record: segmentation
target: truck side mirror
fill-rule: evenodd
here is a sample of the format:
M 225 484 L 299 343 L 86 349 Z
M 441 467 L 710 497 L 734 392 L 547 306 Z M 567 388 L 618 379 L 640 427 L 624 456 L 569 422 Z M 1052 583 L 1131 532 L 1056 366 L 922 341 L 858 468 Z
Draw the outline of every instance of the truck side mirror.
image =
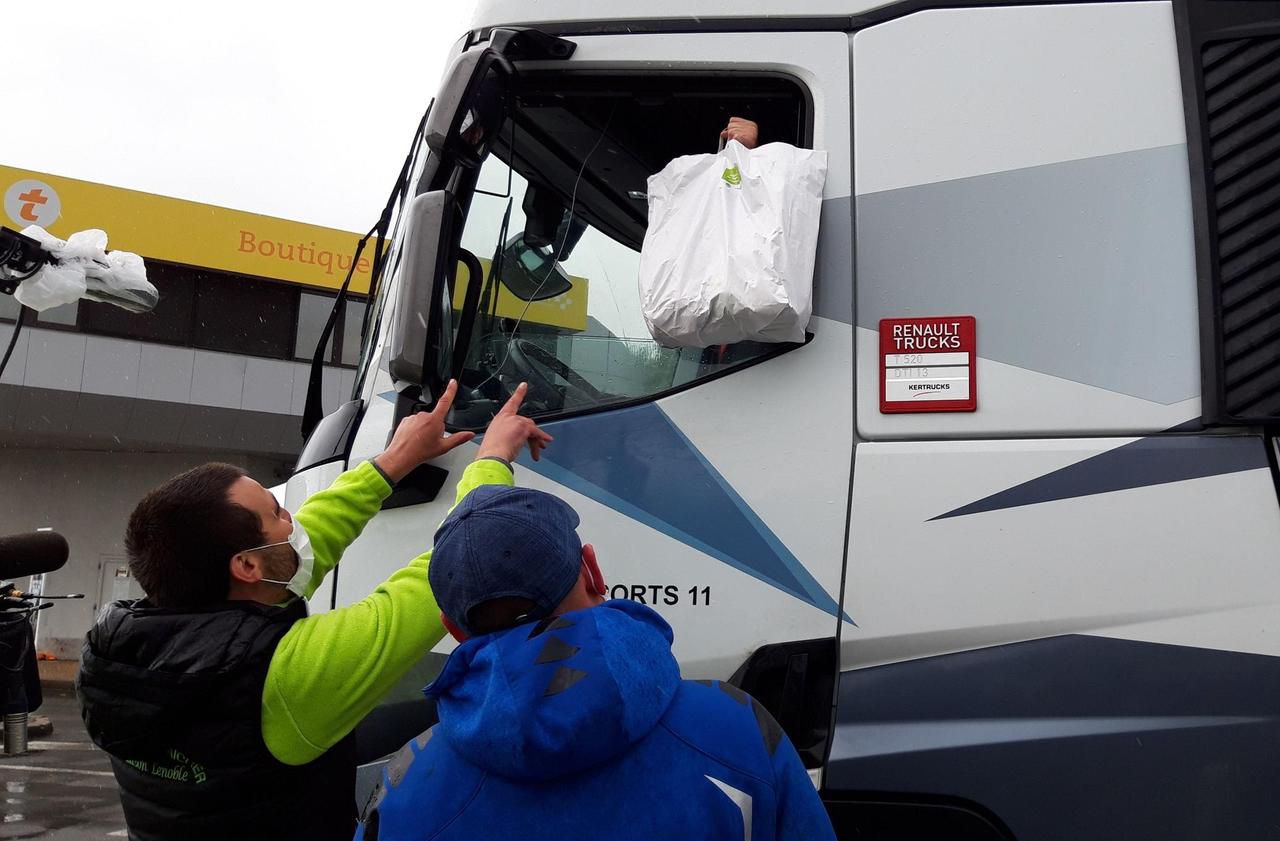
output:
M 469 51 L 458 57 L 449 71 L 449 78 L 426 125 L 424 134 L 428 147 L 439 157 L 473 168 L 481 165 L 506 118 L 507 80 L 516 73 L 512 63 L 500 53 L 491 49 Z
M 406 230 L 398 275 L 399 288 L 390 328 L 388 370 L 396 382 L 420 385 L 430 385 L 424 363 L 428 341 L 445 327 L 444 321 L 450 317 L 451 303 L 445 293 L 448 284 L 440 283 L 453 268 L 448 261 L 453 223 L 456 217 L 454 197 L 446 191 L 431 191 L 415 197 L 408 208 Z M 448 355 L 444 350 L 446 343 L 441 341 L 440 371 L 448 371 Z

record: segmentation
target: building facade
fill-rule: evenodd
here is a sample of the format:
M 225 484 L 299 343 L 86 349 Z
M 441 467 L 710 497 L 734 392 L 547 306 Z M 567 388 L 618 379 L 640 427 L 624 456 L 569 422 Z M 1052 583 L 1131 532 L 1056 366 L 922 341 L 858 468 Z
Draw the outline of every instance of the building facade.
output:
M 86 300 L 27 317 L 13 355 L 0 378 L 0 535 L 50 527 L 68 537 L 72 555 L 64 568 L 46 576 L 45 592 L 85 592 L 85 600 L 65 602 L 41 614 L 37 646 L 59 658 L 78 658 L 82 636 L 105 601 L 139 594 L 125 563 L 123 535 L 128 513 L 146 491 L 184 469 L 213 459 L 237 464 L 268 486 L 284 481 L 302 444 L 301 423 L 312 356 L 359 237 L 352 233 L 0 166 L 6 226 L 18 230 L 35 223 L 64 238 L 79 230 L 98 227 L 109 233 L 109 247 L 140 253 L 161 301 L 152 313 L 138 314 Z M 329 412 L 353 392 L 369 279 L 369 258 L 361 258 L 353 275 L 353 296 L 340 307 L 336 332 L 327 349 L 321 402 Z M 8 344 L 19 307 L 13 298 L 0 294 L 0 353 Z

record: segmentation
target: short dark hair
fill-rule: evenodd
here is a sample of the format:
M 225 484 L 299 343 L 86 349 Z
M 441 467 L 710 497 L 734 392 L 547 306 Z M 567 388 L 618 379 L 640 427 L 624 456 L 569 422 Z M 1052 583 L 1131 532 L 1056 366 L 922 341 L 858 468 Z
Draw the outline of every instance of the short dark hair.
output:
M 519 597 L 499 597 L 474 606 L 465 618 L 465 622 L 476 637 L 510 628 L 518 624 L 523 616 L 536 609 L 536 604 L 530 599 Z
M 261 544 L 264 540 L 259 516 L 229 499 L 230 486 L 247 474 L 242 469 L 226 463 L 208 463 L 184 472 L 146 494 L 129 517 L 125 540 L 130 570 L 154 606 L 169 608 L 201 607 L 225 601 L 230 583 L 229 561 L 237 553 Z

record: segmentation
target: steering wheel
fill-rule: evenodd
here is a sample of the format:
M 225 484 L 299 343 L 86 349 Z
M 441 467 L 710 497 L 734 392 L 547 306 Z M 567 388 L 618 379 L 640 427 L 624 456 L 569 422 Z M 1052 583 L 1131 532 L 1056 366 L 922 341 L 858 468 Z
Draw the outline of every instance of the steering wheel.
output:
M 552 407 L 562 408 L 570 392 L 574 392 L 575 402 L 599 403 L 609 399 L 609 395 L 602 392 L 552 353 L 529 340 L 518 338 L 509 341 L 509 362 L 523 380 L 528 381 L 531 394 Z M 547 370 L 563 379 L 568 384 L 564 394 L 542 370 Z

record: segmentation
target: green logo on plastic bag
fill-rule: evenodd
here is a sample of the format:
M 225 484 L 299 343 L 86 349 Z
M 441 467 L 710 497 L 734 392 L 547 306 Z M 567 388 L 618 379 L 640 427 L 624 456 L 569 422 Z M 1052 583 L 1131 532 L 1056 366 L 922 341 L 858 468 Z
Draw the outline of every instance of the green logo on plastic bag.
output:
M 740 186 L 742 179 L 740 171 L 735 164 L 726 168 L 722 175 L 722 179 L 731 186 Z

